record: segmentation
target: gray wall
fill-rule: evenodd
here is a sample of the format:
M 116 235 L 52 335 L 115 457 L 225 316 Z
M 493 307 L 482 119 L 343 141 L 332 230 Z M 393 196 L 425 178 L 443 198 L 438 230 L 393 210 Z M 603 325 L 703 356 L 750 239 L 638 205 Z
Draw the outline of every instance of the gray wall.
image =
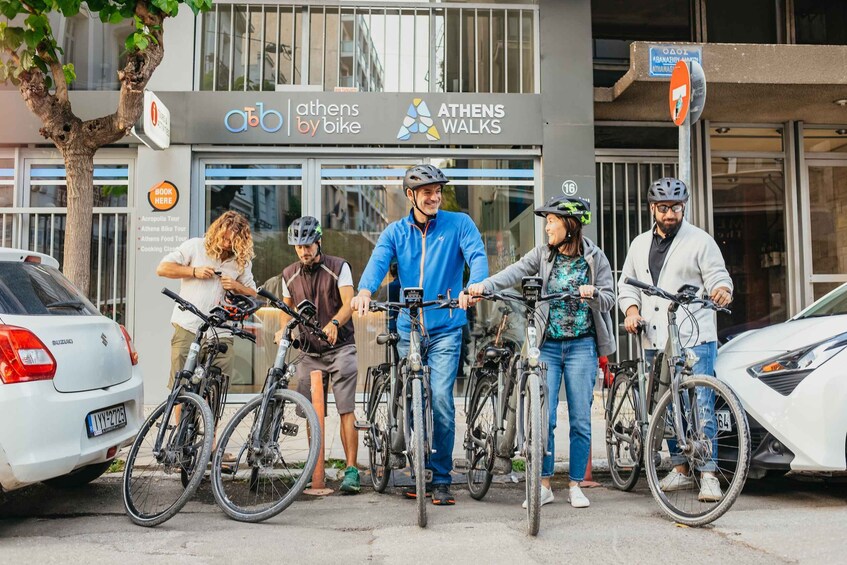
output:
M 147 89 L 154 91 L 191 91 L 193 87 L 193 78 L 195 43 L 195 24 L 196 20 L 192 11 L 187 6 L 182 5 L 177 17 L 165 19 L 164 28 L 165 56 L 149 81 Z
M 542 115 L 543 123 L 543 151 L 542 158 L 544 199 L 562 194 L 563 181 L 570 180 L 576 182 L 578 187 L 577 195 L 589 198 L 596 218 L 599 199 L 596 192 L 593 126 L 593 79 L 591 13 L 590 0 L 540 0 L 540 48 Z M 586 235 L 596 239 L 596 221 L 586 231 Z

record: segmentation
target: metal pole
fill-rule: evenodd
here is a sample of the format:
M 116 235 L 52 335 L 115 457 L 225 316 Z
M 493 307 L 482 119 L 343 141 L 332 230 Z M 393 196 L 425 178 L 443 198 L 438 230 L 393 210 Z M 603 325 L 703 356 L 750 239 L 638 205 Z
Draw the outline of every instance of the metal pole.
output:
M 693 189 L 691 182 L 691 133 L 690 108 L 686 115 L 683 125 L 679 126 L 679 169 L 678 174 L 679 178 L 688 188 L 690 194 Z M 690 221 L 690 212 L 691 206 L 685 206 L 685 217 L 686 221 Z M 691 67 L 690 61 L 687 65 L 690 77 Z M 692 93 L 685 94 L 690 98 Z

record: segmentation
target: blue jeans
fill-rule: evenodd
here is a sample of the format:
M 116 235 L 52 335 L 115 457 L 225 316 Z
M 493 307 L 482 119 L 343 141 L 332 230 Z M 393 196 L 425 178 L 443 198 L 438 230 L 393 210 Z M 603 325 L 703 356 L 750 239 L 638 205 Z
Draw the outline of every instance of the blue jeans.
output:
M 696 387 L 696 395 L 700 418 L 705 421 L 704 431 L 708 437 L 712 439 L 712 454 L 717 455 L 717 425 L 714 408 L 716 400 L 714 390 L 701 387 Z M 699 358 L 693 369 L 693 374 L 704 374 L 710 376 L 715 376 L 714 368 L 717 354 L 717 342 L 706 342 L 691 348 Z M 668 446 L 671 457 L 671 463 L 676 466 L 684 464 L 688 461 L 681 454 L 676 439 L 667 439 Z M 701 472 L 714 472 L 717 468 L 714 459 L 696 469 Z M 657 350 L 647 349 L 644 353 L 648 368 L 652 366 Z M 670 409 L 667 415 L 670 419 Z
M 564 341 L 548 340 L 541 347 L 540 360 L 547 364 L 547 376 L 549 425 L 547 443 L 547 454 L 544 458 L 542 468 L 542 477 L 551 477 L 554 472 L 554 431 L 557 425 L 557 410 L 560 386 L 564 379 L 569 420 L 570 456 L 570 480 L 578 482 L 583 480 L 589 457 L 591 446 L 591 407 L 593 399 L 593 392 L 598 366 L 596 343 L 594 336 Z
M 421 350 L 423 361 L 430 367 L 430 380 L 431 402 L 433 417 L 433 452 L 430 458 L 428 468 L 432 470 L 434 485 L 450 485 L 453 460 L 453 450 L 455 435 L 455 409 L 453 393 L 461 351 L 462 339 L 462 328 L 430 335 L 422 339 Z M 410 347 L 409 334 L 401 333 L 398 351 L 401 357 L 406 357 Z

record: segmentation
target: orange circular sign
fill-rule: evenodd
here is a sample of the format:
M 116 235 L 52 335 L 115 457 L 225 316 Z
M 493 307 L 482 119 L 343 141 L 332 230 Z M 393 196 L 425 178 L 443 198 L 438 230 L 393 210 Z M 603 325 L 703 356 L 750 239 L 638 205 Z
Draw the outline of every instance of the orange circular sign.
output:
M 179 198 L 179 192 L 176 186 L 172 183 L 168 181 L 164 181 L 151 188 L 148 192 L 148 201 L 154 211 L 168 211 L 174 208 L 178 202 Z
M 687 63 L 681 60 L 676 63 L 670 81 L 669 97 L 670 113 L 673 122 L 678 126 L 683 125 L 688 114 L 691 98 L 691 86 L 690 75 Z

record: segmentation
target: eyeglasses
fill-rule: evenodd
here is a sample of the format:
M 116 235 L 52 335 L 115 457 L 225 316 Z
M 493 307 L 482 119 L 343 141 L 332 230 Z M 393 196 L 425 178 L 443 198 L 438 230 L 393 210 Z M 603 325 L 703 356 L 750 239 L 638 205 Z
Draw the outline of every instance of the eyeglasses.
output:
M 665 214 L 671 209 L 674 213 L 680 213 L 683 209 L 685 205 L 678 203 L 679 204 L 669 205 L 660 204 L 656 205 L 656 208 L 660 213 Z

